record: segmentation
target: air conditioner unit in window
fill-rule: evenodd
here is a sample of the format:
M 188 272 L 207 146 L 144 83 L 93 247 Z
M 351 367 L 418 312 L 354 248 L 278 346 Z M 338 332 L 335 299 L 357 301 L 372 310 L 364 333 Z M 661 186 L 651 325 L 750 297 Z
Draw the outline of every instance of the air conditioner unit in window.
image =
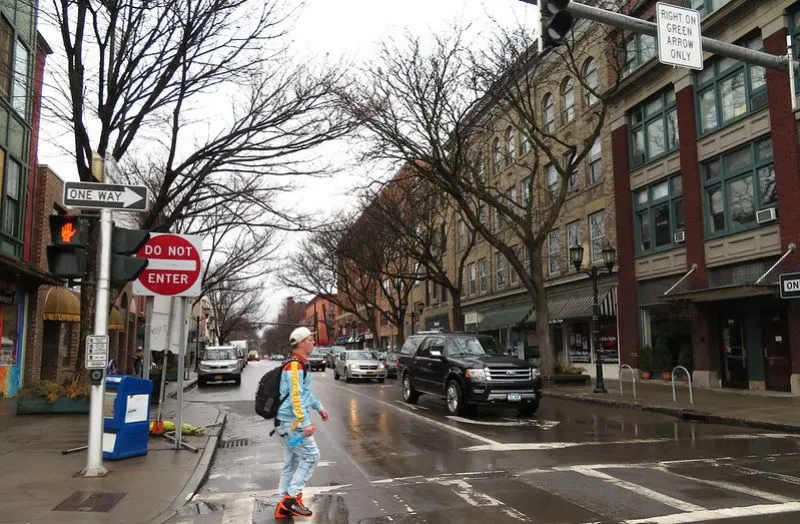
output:
M 685 231 L 683 230 L 679 230 L 681 231 L 676 231 L 674 234 L 674 243 L 684 243 L 685 241 Z
M 777 219 L 777 209 L 773 207 L 761 210 L 756 213 L 756 219 L 759 224 L 767 223 L 773 221 Z

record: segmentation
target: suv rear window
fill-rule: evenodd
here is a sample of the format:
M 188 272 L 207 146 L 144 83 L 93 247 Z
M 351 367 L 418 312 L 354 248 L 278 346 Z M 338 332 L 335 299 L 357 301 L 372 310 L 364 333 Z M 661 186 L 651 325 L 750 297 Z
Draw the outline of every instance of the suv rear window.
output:
M 425 336 L 411 335 L 405 342 L 399 352 L 403 355 L 413 355 L 416 351 L 420 343 L 424 340 Z

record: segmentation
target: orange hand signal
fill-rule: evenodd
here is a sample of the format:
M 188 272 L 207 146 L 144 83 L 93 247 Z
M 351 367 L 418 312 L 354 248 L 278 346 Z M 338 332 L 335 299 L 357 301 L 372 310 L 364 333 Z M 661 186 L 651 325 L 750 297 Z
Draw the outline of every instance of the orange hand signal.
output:
M 74 227 L 72 222 L 68 222 L 62 226 L 61 231 L 61 237 L 62 241 L 66 243 L 70 243 L 72 239 L 77 233 L 77 231 Z

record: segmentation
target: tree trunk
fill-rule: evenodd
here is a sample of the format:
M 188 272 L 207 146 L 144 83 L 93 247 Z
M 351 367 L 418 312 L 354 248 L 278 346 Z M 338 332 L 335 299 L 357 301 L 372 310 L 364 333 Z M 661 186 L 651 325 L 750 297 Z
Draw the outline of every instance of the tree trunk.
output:
M 464 320 L 462 310 L 462 303 L 460 290 L 455 290 L 451 289 L 450 294 L 452 298 L 452 312 L 453 316 L 452 325 L 452 331 L 465 331 Z
M 536 323 L 537 337 L 539 342 L 540 360 L 540 371 L 545 376 L 552 376 L 554 372 L 555 358 L 550 335 L 549 315 L 547 295 L 544 285 L 543 267 L 539 264 L 532 264 L 532 276 L 534 291 L 533 299 L 535 306 Z
M 395 325 L 398 333 L 396 339 L 396 345 L 399 349 L 405 342 L 405 337 L 404 324 L 403 320 L 406 316 L 406 309 L 402 309 L 398 311 L 397 319 L 398 317 L 401 321 Z

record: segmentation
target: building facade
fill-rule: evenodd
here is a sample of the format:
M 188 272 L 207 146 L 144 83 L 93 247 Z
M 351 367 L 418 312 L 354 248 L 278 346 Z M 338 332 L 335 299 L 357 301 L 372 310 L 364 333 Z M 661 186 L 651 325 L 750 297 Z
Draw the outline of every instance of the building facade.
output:
M 306 304 L 305 309 L 305 324 L 315 335 L 315 344 L 325 346 L 332 345 L 335 338 L 335 319 L 337 315 L 337 308 L 330 300 L 330 298 L 323 295 L 317 295 Z
M 674 365 L 681 350 L 691 353 L 694 381 L 700 386 L 800 392 L 800 303 L 778 298 L 778 275 L 800 268 L 800 254 L 788 250 L 800 237 L 800 217 L 790 202 L 800 194 L 800 147 L 797 114 L 793 112 L 788 74 L 707 53 L 703 71 L 667 67 L 657 62 L 654 39 L 643 36 L 629 36 L 626 77 L 612 108 L 611 133 L 620 268 L 619 305 L 622 362 L 639 368 L 639 353 L 643 347 L 668 346 Z M 749 2 L 733 1 L 693 1 L 691 6 L 702 9 L 702 35 L 780 56 L 786 54 L 786 35 L 796 38 L 800 28 L 800 3 L 791 1 Z M 633 14 L 641 18 L 652 18 L 655 2 L 640 2 Z M 769 270 L 787 251 L 789 255 L 776 269 Z

